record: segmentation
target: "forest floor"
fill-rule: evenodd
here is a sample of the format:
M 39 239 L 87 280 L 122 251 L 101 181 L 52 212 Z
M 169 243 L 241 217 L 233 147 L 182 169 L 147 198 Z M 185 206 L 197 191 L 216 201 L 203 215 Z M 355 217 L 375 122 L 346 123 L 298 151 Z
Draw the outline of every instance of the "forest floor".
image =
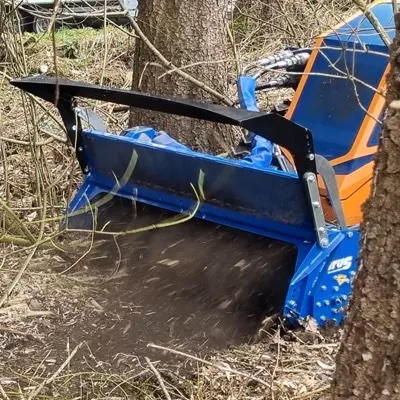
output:
M 181 226 L 115 238 L 94 237 L 89 234 L 59 234 L 39 248 L 34 245 L 24 247 L 3 243 L 0 268 L 0 396 L 6 399 L 38 398 L 87 399 L 322 399 L 328 396 L 340 331 L 319 332 L 312 323 L 296 331 L 289 331 L 280 324 L 269 330 L 261 304 L 267 300 L 259 296 L 261 285 L 276 306 L 281 304 L 290 276 L 294 249 L 278 250 L 276 243 L 223 229 L 212 229 L 203 221 L 192 221 Z M 65 206 L 66 199 L 79 184 L 79 170 L 60 130 L 55 110 L 41 107 L 10 86 L 7 78 L 36 73 L 42 64 L 50 66 L 49 75 L 54 74 L 53 44 L 49 36 L 27 35 L 22 38 L 23 60 L 17 66 L 5 60 L 5 75 L 0 87 L 1 155 L 0 176 L 5 176 L 4 184 L 0 185 L 0 197 L 9 201 L 15 214 L 33 232 L 49 236 L 56 230 L 57 220 L 51 221 L 48 212 L 42 225 L 39 181 L 48 189 L 48 208 L 56 212 Z M 114 28 L 106 32 L 84 29 L 79 31 L 61 31 L 56 35 L 57 72 L 66 77 L 128 89 L 131 81 L 133 39 Z M 113 205 L 107 214 L 114 226 L 145 226 L 164 216 L 150 216 L 152 209 L 133 218 L 132 207 Z M 114 106 L 96 104 L 96 109 L 113 129 L 121 129 L 128 116 L 126 111 L 115 112 Z M 269 249 L 269 258 L 265 259 L 265 249 Z

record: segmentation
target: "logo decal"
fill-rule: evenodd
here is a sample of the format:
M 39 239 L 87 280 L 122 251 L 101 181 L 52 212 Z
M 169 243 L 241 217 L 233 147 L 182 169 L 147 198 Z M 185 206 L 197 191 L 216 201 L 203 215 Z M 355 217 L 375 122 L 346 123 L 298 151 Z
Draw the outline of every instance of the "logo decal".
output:
M 353 259 L 352 255 L 348 257 L 335 260 L 333 260 L 330 264 L 328 268 L 328 274 L 340 272 L 338 271 L 344 271 L 350 269 L 352 265 Z

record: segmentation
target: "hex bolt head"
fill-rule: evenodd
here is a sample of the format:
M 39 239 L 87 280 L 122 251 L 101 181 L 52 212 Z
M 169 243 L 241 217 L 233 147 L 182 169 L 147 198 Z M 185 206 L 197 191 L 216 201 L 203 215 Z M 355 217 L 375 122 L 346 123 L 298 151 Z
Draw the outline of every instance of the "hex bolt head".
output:
M 321 246 L 323 247 L 327 247 L 329 244 L 329 240 L 325 238 L 324 237 L 321 241 Z
M 313 154 L 309 154 L 307 157 L 308 159 L 312 161 L 313 160 L 315 159 L 315 155 Z
M 339 291 L 339 287 L 338 286 L 334 286 L 333 289 L 335 292 Z
M 315 179 L 315 175 L 310 173 L 311 174 L 308 174 L 306 179 L 307 179 L 308 182 L 314 182 L 316 178 Z
M 330 301 L 328 300 L 324 300 L 324 304 L 327 305 L 331 304 L 330 303 Z
M 353 236 L 353 232 L 347 232 L 347 236 L 348 238 L 352 238 Z
M 316 308 L 317 306 L 318 308 L 322 306 L 321 302 L 317 302 L 316 304 Z
M 327 288 L 324 284 L 322 287 L 321 285 L 321 290 L 326 291 L 327 289 Z
M 290 300 L 289 303 L 290 306 L 295 307 L 297 304 L 294 300 Z

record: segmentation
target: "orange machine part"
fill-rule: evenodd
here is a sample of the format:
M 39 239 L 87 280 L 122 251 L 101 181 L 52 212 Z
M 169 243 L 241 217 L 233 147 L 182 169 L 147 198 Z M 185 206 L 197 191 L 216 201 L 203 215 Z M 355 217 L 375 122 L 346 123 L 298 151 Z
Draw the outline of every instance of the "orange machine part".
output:
M 371 188 L 373 169 L 373 161 L 348 175 L 337 175 L 337 181 L 338 187 L 346 222 L 348 226 L 359 224 L 362 220 L 362 207 L 369 196 Z M 385 99 L 382 94 L 386 89 L 386 77 L 391 65 L 388 65 L 380 82 L 377 91 L 372 100 L 352 147 L 347 154 L 331 161 L 331 165 L 334 166 L 359 157 L 375 154 L 377 150 L 377 146 L 369 147 L 367 145 L 379 117 L 385 104 Z M 316 40 L 315 47 L 312 52 L 311 55 L 285 118 L 291 119 L 313 66 L 319 50 L 323 42 L 325 34 Z M 327 193 L 322 179 L 319 177 L 318 181 L 323 203 L 324 212 L 328 221 L 332 223 L 336 219 L 335 214 L 327 199 Z M 293 157 L 285 148 L 281 149 L 291 162 L 293 162 Z

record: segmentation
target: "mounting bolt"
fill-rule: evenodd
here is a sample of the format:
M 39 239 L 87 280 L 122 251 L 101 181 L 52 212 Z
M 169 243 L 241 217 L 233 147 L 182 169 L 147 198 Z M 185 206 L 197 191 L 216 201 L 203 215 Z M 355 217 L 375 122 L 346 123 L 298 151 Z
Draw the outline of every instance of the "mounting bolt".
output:
M 324 304 L 327 305 L 331 304 L 330 303 L 330 301 L 328 300 L 324 300 Z
M 89 171 L 89 167 L 87 166 L 85 166 L 84 171 L 86 173 L 90 172 Z
M 339 291 L 339 287 L 338 286 L 334 286 L 333 289 L 335 292 Z
M 72 128 L 73 131 L 76 131 L 77 127 L 76 125 L 73 125 Z
M 82 152 L 83 151 L 83 147 L 81 146 L 79 146 L 78 149 L 79 152 Z
M 320 319 L 321 321 L 325 322 L 326 321 L 326 317 L 325 316 L 321 316 Z
M 352 271 L 350 272 L 351 276 L 355 276 L 356 272 L 355 274 L 355 271 Z
M 308 159 L 312 161 L 313 160 L 315 159 L 315 155 L 313 154 L 309 154 L 307 157 Z
M 327 230 L 323 227 L 319 227 L 318 230 L 320 233 L 325 233 L 326 231 Z
M 347 295 L 341 295 L 342 300 L 346 301 L 347 299 Z
M 308 182 L 314 182 L 315 180 L 315 175 L 310 173 L 311 174 L 308 174 L 306 179 L 307 179 Z
M 289 303 L 290 306 L 295 307 L 297 304 L 294 300 L 290 300 Z
M 323 238 L 321 241 L 321 246 L 323 247 L 327 247 L 329 244 L 329 240 L 327 238 Z
M 322 306 L 321 302 L 317 302 L 316 305 L 316 307 L 321 307 Z
M 348 238 L 352 238 L 353 236 L 353 232 L 347 232 L 347 236 Z
M 320 202 L 316 201 L 315 201 L 313 202 L 312 203 L 313 207 L 316 208 L 320 208 L 321 204 L 320 206 Z
M 326 291 L 327 289 L 327 288 L 324 284 L 322 287 L 321 285 L 321 290 Z

